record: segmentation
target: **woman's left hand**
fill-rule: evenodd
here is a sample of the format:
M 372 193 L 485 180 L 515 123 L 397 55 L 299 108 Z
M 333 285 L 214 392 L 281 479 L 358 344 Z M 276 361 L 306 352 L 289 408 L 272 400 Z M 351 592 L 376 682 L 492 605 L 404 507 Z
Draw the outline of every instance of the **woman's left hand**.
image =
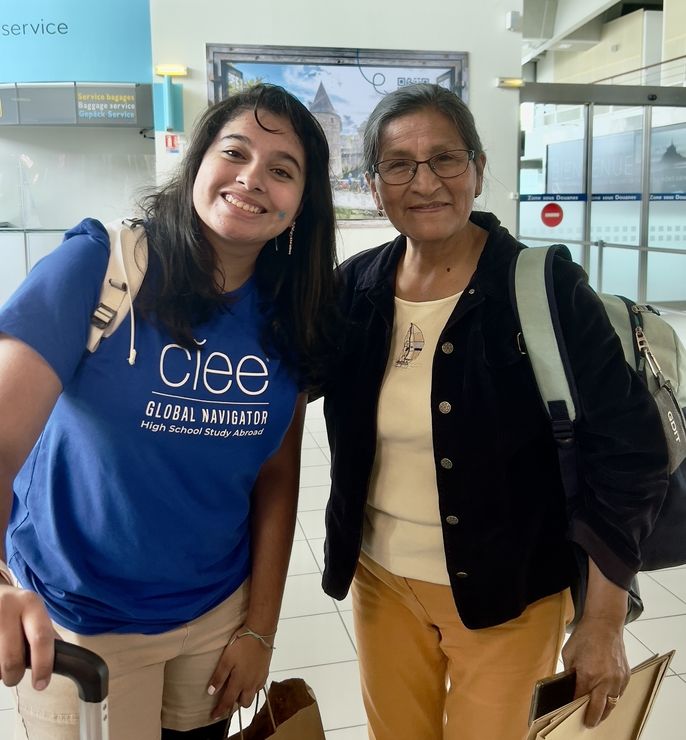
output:
M 248 635 L 235 639 L 235 635 L 224 650 L 210 680 L 207 692 L 218 697 L 218 701 L 213 710 L 211 720 L 218 720 L 232 712 L 237 705 L 248 707 L 253 703 L 255 696 L 265 685 L 268 675 L 272 654 L 272 650 L 257 639 Z M 239 628 L 236 634 L 241 634 L 245 628 Z
M 607 717 L 626 688 L 630 677 L 630 671 L 625 652 L 623 637 L 623 625 L 618 626 L 615 620 L 610 620 L 599 617 L 584 616 L 577 625 L 562 651 L 562 657 L 566 669 L 574 669 L 576 673 L 576 686 L 575 697 L 591 694 L 584 720 L 587 727 L 594 727 Z

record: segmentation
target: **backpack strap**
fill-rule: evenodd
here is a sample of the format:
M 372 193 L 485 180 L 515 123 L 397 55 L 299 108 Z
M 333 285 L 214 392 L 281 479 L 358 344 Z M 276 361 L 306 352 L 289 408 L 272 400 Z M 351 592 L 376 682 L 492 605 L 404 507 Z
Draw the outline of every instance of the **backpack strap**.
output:
M 559 433 L 564 431 L 562 422 L 567 421 L 567 431 L 573 435 L 572 424 L 576 420 L 578 406 L 576 388 L 569 364 L 559 321 L 552 277 L 552 262 L 557 253 L 570 260 L 568 249 L 561 244 L 548 247 L 527 248 L 520 251 L 515 258 L 513 297 L 526 348 L 544 406 L 551 419 L 557 442 Z
M 110 336 L 119 326 L 125 318 L 127 311 L 132 312 L 134 300 L 140 288 L 147 269 L 148 254 L 144 228 L 141 220 L 131 219 L 124 219 L 105 224 L 110 242 L 110 250 L 109 259 L 102 285 L 98 304 L 91 317 L 91 325 L 87 345 L 88 351 L 93 352 L 97 349 L 102 338 Z
M 645 379 L 645 375 L 643 367 L 644 362 L 637 345 L 635 337 L 635 327 L 643 328 L 643 322 L 640 313 L 632 311 L 634 303 L 623 296 L 603 293 L 598 294 L 603 303 L 606 312 L 621 342 L 624 355 L 627 362 L 635 371 Z
M 547 247 L 525 248 L 516 255 L 511 276 L 511 293 L 524 340 L 524 346 L 529 359 L 544 407 L 550 419 L 552 432 L 557 446 L 561 477 L 568 502 L 573 504 L 578 494 L 578 475 L 576 455 L 574 425 L 578 407 L 576 386 L 571 370 L 559 321 L 552 277 L 552 264 L 556 253 L 571 261 L 571 256 L 567 248 L 562 245 L 554 245 Z

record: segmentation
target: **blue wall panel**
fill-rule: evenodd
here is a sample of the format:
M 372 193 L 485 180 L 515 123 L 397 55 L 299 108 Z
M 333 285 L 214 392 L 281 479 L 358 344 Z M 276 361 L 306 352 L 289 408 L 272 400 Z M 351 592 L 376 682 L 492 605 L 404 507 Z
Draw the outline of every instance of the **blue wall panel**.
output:
M 105 82 L 152 82 L 152 73 L 149 0 L 22 0 L 0 0 L 0 82 L 49 82 L 72 81 Z

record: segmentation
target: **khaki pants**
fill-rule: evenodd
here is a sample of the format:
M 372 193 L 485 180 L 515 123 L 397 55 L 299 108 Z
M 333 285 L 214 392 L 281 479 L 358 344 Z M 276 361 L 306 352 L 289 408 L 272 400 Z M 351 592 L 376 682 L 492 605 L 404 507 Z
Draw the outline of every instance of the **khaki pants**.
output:
M 109 712 L 110 740 L 159 740 L 162 727 L 183 731 L 212 724 L 211 713 L 218 699 L 207 694 L 209 679 L 231 635 L 243 623 L 248 607 L 248 581 L 215 609 L 186 625 L 158 635 L 126 634 L 79 635 L 54 625 L 62 638 L 98 653 L 107 663 L 110 671 Z M 14 740 L 79 740 L 78 712 L 79 702 L 75 686 L 71 680 L 55 675 L 45 691 L 37 692 L 32 689 L 29 677 L 25 677 L 17 688 L 18 713 Z
M 574 614 L 569 590 L 540 600 L 528 607 L 520 617 L 493 628 L 467 630 L 458 616 L 450 587 L 395 576 L 363 554 L 353 584 L 353 612 L 361 674 L 362 692 L 368 719 L 370 740 L 522 740 L 526 737 L 531 694 L 537 679 L 555 672 L 567 624 Z

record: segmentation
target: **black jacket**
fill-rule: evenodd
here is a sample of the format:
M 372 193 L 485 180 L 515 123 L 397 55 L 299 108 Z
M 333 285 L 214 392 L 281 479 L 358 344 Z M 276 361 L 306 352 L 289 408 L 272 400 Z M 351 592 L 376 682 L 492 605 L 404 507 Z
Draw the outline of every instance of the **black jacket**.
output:
M 517 617 L 530 603 L 568 587 L 574 574 L 573 541 L 589 554 L 609 579 L 626 589 L 640 565 L 640 541 L 649 531 L 662 503 L 667 483 L 667 451 L 656 407 L 642 383 L 625 362 L 620 343 L 580 266 L 558 259 L 553 269 L 558 308 L 582 405 L 582 414 L 576 425 L 581 505 L 567 511 L 561 483 L 556 449 L 528 359 L 520 352 L 517 340 L 519 329 L 509 293 L 509 273 L 515 252 L 523 248 L 490 213 L 473 212 L 470 220 L 490 232 L 476 271 L 441 334 L 433 360 L 431 400 L 436 473 L 447 566 L 455 602 L 463 623 L 470 629 L 491 626 Z M 323 587 L 333 598 L 345 598 L 359 557 L 366 498 L 374 459 L 378 394 L 387 362 L 393 322 L 395 272 L 406 243 L 402 238 L 352 257 L 342 265 L 344 326 L 337 366 L 326 389 L 324 406 L 332 458 L 332 490 L 326 513 L 327 531 Z M 438 409 L 442 400 L 451 403 L 447 414 Z

